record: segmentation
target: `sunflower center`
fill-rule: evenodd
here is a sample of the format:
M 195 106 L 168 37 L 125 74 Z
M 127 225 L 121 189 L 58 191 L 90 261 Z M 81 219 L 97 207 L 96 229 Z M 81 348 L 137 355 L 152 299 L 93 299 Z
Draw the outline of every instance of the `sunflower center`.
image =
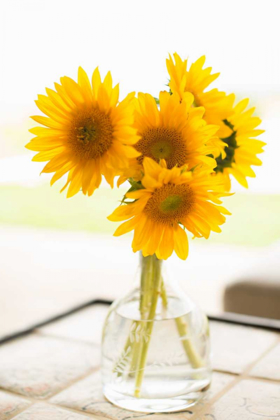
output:
M 149 157 L 158 162 L 161 159 L 166 159 L 167 167 L 170 169 L 177 165 L 181 166 L 186 163 L 188 155 L 186 144 L 181 133 L 175 129 L 162 127 L 155 127 L 147 129 L 143 132 L 142 137 L 135 146 L 136 150 L 142 154 L 142 155 L 137 158 L 141 165 L 144 157 Z
M 159 141 L 157 142 L 151 146 L 151 152 L 154 157 L 158 160 L 163 159 L 168 159 L 170 156 L 172 152 L 172 148 L 169 142 L 165 141 Z
M 234 128 L 232 124 L 226 120 L 223 120 L 224 123 L 233 130 L 232 134 L 228 137 L 227 138 L 223 138 L 222 141 L 226 143 L 228 147 L 225 147 L 225 154 L 227 155 L 223 159 L 221 155 L 217 158 L 216 159 L 217 165 L 215 169 L 216 172 L 223 172 L 225 168 L 230 168 L 235 161 L 235 151 L 238 147 L 236 139 L 236 131 L 234 131 Z
M 171 225 L 176 224 L 183 220 L 189 213 L 192 209 L 194 204 L 194 194 L 191 188 L 188 184 L 175 185 L 170 183 L 171 184 L 166 184 L 155 190 L 153 194 L 148 201 L 144 209 L 144 211 L 148 217 L 159 223 Z
M 160 205 L 160 210 L 161 208 L 162 212 L 166 213 L 177 210 L 180 206 L 182 202 L 182 197 L 178 195 L 168 196 L 164 201 L 162 201 Z
M 102 157 L 110 148 L 113 142 L 113 128 L 110 116 L 99 110 L 99 108 L 91 108 L 91 109 L 80 112 L 74 117 L 69 134 L 69 142 L 72 149 L 79 158 L 87 160 L 90 159 L 96 159 Z

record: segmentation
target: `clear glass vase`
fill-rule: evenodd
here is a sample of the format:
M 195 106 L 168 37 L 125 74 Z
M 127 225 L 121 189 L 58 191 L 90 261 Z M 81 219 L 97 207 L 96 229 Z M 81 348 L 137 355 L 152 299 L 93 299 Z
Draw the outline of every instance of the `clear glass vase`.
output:
M 205 315 L 197 306 L 178 286 L 176 281 L 169 281 L 165 278 L 162 268 L 162 261 L 153 256 L 143 257 L 141 253 L 140 260 L 139 281 L 134 289 L 129 292 L 125 297 L 114 302 L 110 309 L 104 325 L 102 347 L 102 369 L 103 391 L 106 398 L 117 406 L 130 410 L 142 412 L 173 412 L 185 409 L 195 404 L 209 387 L 211 380 L 211 368 L 209 358 L 210 345 L 208 321 Z

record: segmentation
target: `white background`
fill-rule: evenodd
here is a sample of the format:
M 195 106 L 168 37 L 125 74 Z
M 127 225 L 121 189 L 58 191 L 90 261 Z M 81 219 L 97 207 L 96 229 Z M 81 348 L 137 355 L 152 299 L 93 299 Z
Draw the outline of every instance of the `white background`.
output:
M 44 93 L 45 87 L 53 87 L 53 83 L 65 75 L 75 78 L 80 65 L 90 74 L 98 65 L 103 76 L 111 69 L 114 82 L 120 82 L 122 98 L 131 90 L 149 92 L 156 96 L 168 81 L 165 60 L 169 53 L 178 52 L 183 58 L 189 57 L 192 62 L 205 53 L 208 65 L 221 75 L 214 87 L 237 94 L 239 98 L 249 96 L 263 122 L 262 126 L 266 131 L 263 140 L 267 142 L 266 152 L 261 157 L 264 163 L 257 171 L 257 179 L 251 179 L 249 193 L 280 193 L 279 170 L 280 141 L 279 118 L 280 107 L 279 0 L 237 0 L 233 1 L 197 0 L 147 0 L 130 1 L 118 0 L 0 0 L 0 184 L 20 184 L 26 186 L 49 181 L 50 176 L 39 177 L 40 165 L 31 162 L 32 153 L 23 147 L 31 137 L 27 130 L 31 125 L 28 117 L 38 112 L 34 102 L 38 93 Z M 129 238 L 118 239 L 118 249 L 114 237 L 108 237 L 102 248 L 97 237 L 84 238 L 85 234 L 74 234 L 9 227 L 1 229 L 2 281 L 0 297 L 2 301 L 0 318 L 4 319 L 7 331 L 18 328 L 24 323 L 35 322 L 69 305 L 93 295 L 96 291 L 96 281 L 103 276 L 103 287 L 110 291 L 111 271 L 118 272 L 118 279 L 124 279 L 111 291 L 115 293 L 130 279 L 135 256 L 131 255 Z M 268 261 L 263 251 L 218 247 L 197 248 L 191 244 L 192 255 L 187 264 L 176 259 L 176 265 L 183 279 L 206 311 L 219 311 L 222 304 L 222 292 L 227 282 L 237 279 L 247 267 L 251 272 L 261 255 Z M 273 248 L 270 252 L 278 257 L 280 251 Z M 108 254 L 112 260 L 106 265 Z M 243 188 L 235 185 L 237 192 Z M 100 257 L 100 269 L 96 268 Z
M 1 127 L 0 145 L 2 149 L 0 169 L 0 183 L 30 181 L 39 172 L 36 164 L 31 168 L 28 159 L 32 156 L 23 149 L 27 139 L 28 116 L 37 113 L 34 101 L 38 93 L 44 93 L 45 86 L 50 87 L 64 75 L 75 78 L 79 64 L 90 74 L 98 64 L 103 75 L 111 69 L 114 82 L 120 82 L 122 97 L 132 90 L 149 92 L 156 96 L 167 81 L 165 59 L 168 54 L 176 51 L 183 57 L 189 57 L 191 62 L 205 53 L 207 60 L 206 64 L 222 74 L 214 87 L 230 92 L 236 92 L 239 98 L 250 96 L 252 104 L 257 106 L 257 114 L 263 118 L 262 126 L 266 131 L 262 138 L 267 142 L 266 153 L 261 157 L 265 164 L 257 170 L 258 178 L 250 181 L 250 192 L 279 192 L 279 113 L 280 109 L 279 4 L 277 0 L 257 1 L 245 0 L 229 1 L 143 0 L 139 1 L 109 0 L 2 0 L 0 29 L 1 33 L 0 103 Z M 10 152 L 12 142 L 16 142 L 15 153 Z M 24 156 L 14 159 L 13 154 Z

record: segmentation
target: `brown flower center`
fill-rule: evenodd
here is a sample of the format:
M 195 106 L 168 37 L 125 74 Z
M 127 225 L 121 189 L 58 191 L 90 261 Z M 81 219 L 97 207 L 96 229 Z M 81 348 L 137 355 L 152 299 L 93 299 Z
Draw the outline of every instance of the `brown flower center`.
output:
M 110 116 L 101 111 L 97 107 L 78 112 L 74 119 L 69 131 L 69 143 L 71 148 L 78 157 L 84 160 L 95 159 L 102 157 L 110 148 L 113 142 L 113 128 Z
M 194 201 L 194 194 L 191 188 L 188 184 L 175 185 L 170 183 L 171 184 L 166 184 L 155 190 L 145 206 L 144 211 L 148 217 L 152 219 L 156 222 L 171 225 L 179 223 L 181 221 L 189 214 L 193 207 Z
M 181 166 L 185 164 L 188 157 L 188 153 L 186 143 L 181 133 L 175 129 L 162 127 L 156 127 L 154 128 L 150 128 L 144 131 L 141 139 L 135 146 L 136 150 L 143 154 L 136 159 L 142 164 L 144 157 L 149 157 L 158 162 L 161 159 L 166 159 L 167 167 L 170 169 L 177 165 Z

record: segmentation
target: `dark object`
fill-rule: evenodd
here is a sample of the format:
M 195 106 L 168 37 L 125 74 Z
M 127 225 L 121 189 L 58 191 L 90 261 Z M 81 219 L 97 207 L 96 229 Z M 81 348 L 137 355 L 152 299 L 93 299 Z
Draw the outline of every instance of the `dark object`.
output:
M 243 280 L 232 284 L 227 287 L 224 294 L 224 310 L 227 312 L 242 314 L 259 317 L 269 318 L 271 319 L 280 320 L 280 282 L 273 281 L 247 280 Z

